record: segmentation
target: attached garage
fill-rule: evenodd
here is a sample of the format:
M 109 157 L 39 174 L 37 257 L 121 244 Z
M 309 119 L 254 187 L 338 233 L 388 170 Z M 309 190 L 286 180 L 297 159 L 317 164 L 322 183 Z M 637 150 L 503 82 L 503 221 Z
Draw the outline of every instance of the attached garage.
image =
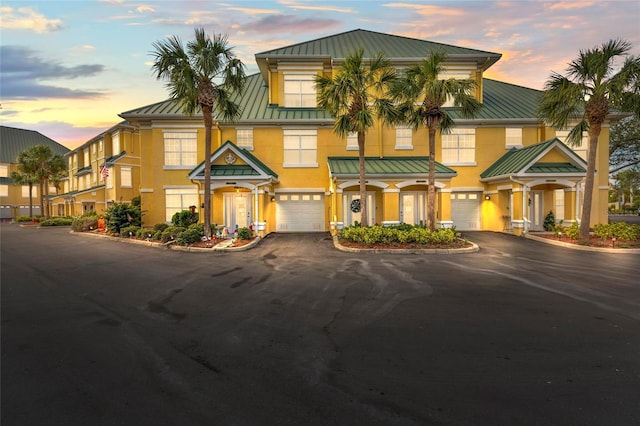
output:
M 321 232 L 325 231 L 325 208 L 324 194 L 318 193 L 276 193 L 276 212 L 277 232 Z
M 455 192 L 451 194 L 451 216 L 453 224 L 457 230 L 477 230 L 481 229 L 480 212 L 481 192 Z

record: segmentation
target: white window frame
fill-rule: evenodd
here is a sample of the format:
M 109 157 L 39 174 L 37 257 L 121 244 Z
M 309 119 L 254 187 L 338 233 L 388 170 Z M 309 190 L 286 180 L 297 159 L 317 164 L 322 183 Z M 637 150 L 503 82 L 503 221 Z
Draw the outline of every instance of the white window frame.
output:
M 98 145 L 98 150 L 99 152 L 103 152 L 103 140 L 101 140 L 103 139 L 99 140 Z
M 284 75 L 283 84 L 284 106 L 292 108 L 317 108 L 317 92 L 315 88 L 315 73 L 285 73 Z
M 164 163 L 164 169 L 186 169 L 190 170 L 197 165 L 197 132 L 193 130 L 177 130 L 173 131 L 164 131 L 163 135 Z
M 91 178 L 91 174 L 88 174 L 84 176 L 85 182 L 85 187 L 87 188 L 91 188 L 92 186 Z
M 130 167 L 121 167 L 120 170 L 120 187 L 123 188 L 132 188 L 133 185 L 132 180 L 132 168 Z
M 413 134 L 412 128 L 408 126 L 397 126 L 395 129 L 395 150 L 412 150 L 413 148 L 412 138 Z
M 85 148 L 83 152 L 83 158 L 84 164 L 83 162 L 83 167 L 86 167 L 90 165 L 90 157 L 89 148 Z
M 505 148 L 508 149 L 515 148 L 519 148 L 523 147 L 523 129 L 520 127 L 506 127 L 505 130 Z
M 587 132 L 583 132 L 581 141 L 581 145 L 577 146 L 571 146 L 567 141 L 570 130 L 560 129 L 562 130 L 556 130 L 556 137 L 564 143 L 579 156 L 586 161 L 588 158 L 589 136 Z
M 0 184 L 0 197 L 8 197 L 8 191 L 9 185 L 4 184 Z
M 284 151 L 283 156 L 284 160 L 283 167 L 318 167 L 317 158 L 317 129 L 283 129 L 283 145 Z
M 197 206 L 199 202 L 198 190 L 194 187 L 186 187 L 184 188 L 165 188 L 165 218 L 166 222 L 171 222 L 171 218 L 175 213 L 183 210 L 187 210 L 190 206 L 195 205 Z
M 358 147 L 357 132 L 349 132 L 346 139 L 346 150 L 351 151 L 357 151 Z
M 113 167 L 109 167 L 107 168 L 108 172 L 108 175 L 105 184 L 107 189 L 112 189 L 113 187 L 113 174 L 114 170 Z
M 454 128 L 450 133 L 441 135 L 442 148 L 441 152 L 442 164 L 456 166 L 476 166 L 475 154 L 476 144 L 475 140 L 476 128 Z M 461 155 L 462 153 L 471 154 L 470 156 Z
M 9 165 L 7 164 L 0 164 L 0 177 L 9 177 Z
M 254 148 L 253 144 L 254 134 L 254 128 L 236 128 L 236 138 L 237 146 L 252 151 Z

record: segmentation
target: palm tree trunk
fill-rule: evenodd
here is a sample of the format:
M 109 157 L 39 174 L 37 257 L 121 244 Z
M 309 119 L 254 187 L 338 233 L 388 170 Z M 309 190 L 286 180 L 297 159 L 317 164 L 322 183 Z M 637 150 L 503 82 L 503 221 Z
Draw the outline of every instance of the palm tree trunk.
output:
M 204 172 L 204 202 L 203 219 L 204 233 L 205 237 L 210 238 L 211 236 L 211 196 L 210 192 L 211 184 L 211 157 L 212 135 L 212 128 L 213 124 L 212 113 L 212 107 L 204 105 L 201 105 L 202 109 L 205 127 L 205 149 Z
M 42 180 L 39 182 L 40 196 L 40 201 L 41 215 L 43 214 L 45 206 L 44 202 L 44 184 Z
M 32 196 L 33 183 L 31 182 L 29 182 L 29 216 L 32 217 L 33 217 L 33 194 Z
M 365 141 L 365 136 L 363 132 L 358 132 L 357 135 L 358 143 L 359 165 L 359 177 L 361 216 L 361 225 L 365 227 L 369 226 L 368 222 L 367 209 L 366 191 L 365 168 L 365 151 L 364 147 Z
M 589 240 L 589 235 L 591 218 L 591 210 L 595 177 L 597 150 L 598 140 L 601 130 L 601 125 L 597 123 L 591 124 L 590 122 L 589 143 L 589 147 L 584 195 L 581 219 L 579 230 L 579 236 L 580 240 Z
M 45 194 L 44 195 L 45 209 L 43 213 L 44 215 L 44 219 L 49 219 L 50 215 L 49 190 L 49 181 L 45 180 L 44 186 L 44 190 Z
M 436 126 L 429 126 L 429 140 L 428 183 L 427 206 L 427 226 L 431 231 L 435 230 L 435 144 Z

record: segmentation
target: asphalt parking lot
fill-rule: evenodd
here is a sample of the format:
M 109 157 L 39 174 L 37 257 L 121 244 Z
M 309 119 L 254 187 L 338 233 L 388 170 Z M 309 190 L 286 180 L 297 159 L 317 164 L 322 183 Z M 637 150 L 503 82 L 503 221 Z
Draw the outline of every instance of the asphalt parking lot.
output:
M 461 255 L 381 255 L 340 252 L 334 248 L 328 234 L 270 235 L 252 250 L 234 253 L 189 253 L 75 236 L 66 229 L 21 228 L 12 224 L 1 224 L 2 425 L 177 425 L 301 425 L 407 425 L 450 424 L 459 425 L 540 424 L 623 425 L 640 424 L 637 398 L 640 381 L 640 256 L 574 251 L 508 235 L 484 232 L 464 234 L 480 246 L 480 252 Z

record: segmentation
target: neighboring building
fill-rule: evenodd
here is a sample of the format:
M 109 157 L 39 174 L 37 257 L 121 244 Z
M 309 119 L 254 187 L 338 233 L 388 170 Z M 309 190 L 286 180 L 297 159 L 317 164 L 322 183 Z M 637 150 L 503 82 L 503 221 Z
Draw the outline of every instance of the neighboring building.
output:
M 27 149 L 37 145 L 50 146 L 54 154 L 65 155 L 69 149 L 36 131 L 4 126 L 0 126 L 0 220 L 9 220 L 22 215 L 29 215 L 29 186 L 15 184 L 11 178 L 11 172 L 18 171 L 16 163 L 18 155 Z M 39 184 L 34 184 L 32 188 L 32 215 L 41 215 Z M 49 190 L 50 194 L 56 194 L 56 189 L 53 185 Z
M 52 200 L 53 213 L 60 216 L 72 216 L 81 215 L 93 210 L 98 213 L 103 213 L 112 202 L 123 202 L 130 203 L 132 198 L 139 195 L 140 179 L 140 145 L 137 130 L 125 123 L 120 123 L 107 130 L 66 154 L 65 158 L 68 163 L 69 175 L 63 182 L 63 188 Z
M 545 126 L 535 113 L 539 91 L 485 78 L 483 73 L 500 59 L 500 54 L 362 30 L 356 30 L 255 54 L 260 72 L 248 77 L 245 91 L 237 98 L 243 114 L 232 124 L 217 121 L 213 131 L 212 176 L 212 222 L 231 228 L 253 225 L 260 233 L 281 232 L 333 231 L 361 220 L 360 213 L 351 207 L 359 197 L 357 144 L 354 138 L 340 138 L 333 133 L 333 118 L 316 107 L 315 75 L 335 73 L 347 55 L 362 47 L 367 57 L 382 50 L 398 69 L 421 60 L 433 49 L 444 49 L 450 61 L 444 76 L 477 79 L 477 97 L 484 106 L 476 119 L 463 119 L 451 108 L 457 127 L 449 134 L 436 136 L 436 215 L 439 226 L 468 230 L 524 231 L 541 230 L 546 213 L 551 211 L 566 224 L 579 218 L 583 183 L 586 172 L 585 150 L 570 150 L 558 137 L 567 136 Z M 120 113 L 136 153 L 131 159 L 140 161 L 134 168 L 133 192 L 140 191 L 145 226 L 170 220 L 173 213 L 196 205 L 202 215 L 203 190 L 204 128 L 201 115 L 185 116 L 176 102 L 169 100 Z M 426 129 L 414 130 L 376 125 L 366 134 L 366 163 L 369 224 L 424 223 L 426 216 L 428 137 Z M 594 190 L 592 223 L 607 222 L 608 125 L 603 129 L 598 148 L 598 173 Z M 106 199 L 119 200 L 117 183 Z M 95 203 L 103 202 L 98 191 Z M 77 165 L 75 175 L 85 171 Z

